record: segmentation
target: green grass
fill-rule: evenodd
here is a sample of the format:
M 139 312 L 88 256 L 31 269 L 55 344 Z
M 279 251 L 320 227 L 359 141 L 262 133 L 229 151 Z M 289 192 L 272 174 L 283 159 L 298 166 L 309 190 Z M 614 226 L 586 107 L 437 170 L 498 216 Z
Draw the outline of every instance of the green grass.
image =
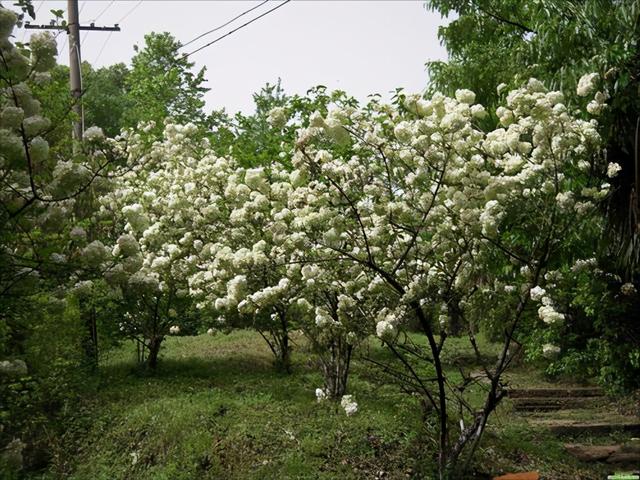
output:
M 257 333 L 246 331 L 236 331 L 228 335 L 168 338 L 163 346 L 158 371 L 150 374 L 135 367 L 134 347 L 128 344 L 112 352 L 102 363 L 99 375 L 99 388 L 87 393 L 77 411 L 69 412 L 67 432 L 57 444 L 51 470 L 37 477 L 46 478 L 97 479 L 315 479 L 432 478 L 434 439 L 422 428 L 419 404 L 393 384 L 380 384 L 380 374 L 365 360 L 355 360 L 349 386 L 359 403 L 359 413 L 349 418 L 336 404 L 316 402 L 314 389 L 322 385 L 322 379 L 302 338 L 295 337 L 294 366 L 292 375 L 275 372 L 271 363 L 271 354 Z M 541 431 L 532 431 L 524 421 L 512 415 L 506 403 L 492 420 L 485 439 L 478 453 L 478 464 L 484 472 L 495 473 L 525 468 L 539 469 L 553 478 L 602 478 L 600 468 L 584 469 L 566 455 L 557 440 Z M 468 355 L 461 342 L 452 342 L 447 354 L 450 362 L 463 355 L 468 365 Z M 380 360 L 389 354 L 373 339 L 368 346 L 368 354 Z M 457 375 L 457 368 L 451 367 L 450 374 Z

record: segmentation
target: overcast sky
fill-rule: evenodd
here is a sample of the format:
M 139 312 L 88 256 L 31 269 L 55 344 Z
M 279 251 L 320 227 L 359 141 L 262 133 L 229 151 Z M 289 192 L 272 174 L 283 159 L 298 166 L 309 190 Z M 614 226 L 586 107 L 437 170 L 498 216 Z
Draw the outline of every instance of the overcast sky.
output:
M 197 67 L 206 66 L 207 87 L 211 88 L 206 97 L 208 109 L 225 107 L 230 113 L 239 110 L 247 112 L 253 110 L 251 95 L 267 82 L 273 83 L 280 77 L 287 93 L 304 93 L 312 86 L 322 84 L 332 89 L 340 88 L 361 99 L 372 93 L 379 93 L 389 98 L 388 93 L 399 86 L 411 91 L 422 91 L 428 80 L 424 65 L 427 60 L 444 59 L 446 55 L 437 38 L 437 27 L 446 21 L 425 9 L 422 1 L 399 0 L 385 1 L 330 1 L 295 0 L 191 57 Z M 168 31 L 184 44 L 204 32 L 220 25 L 261 2 L 251 1 L 140 1 L 80 0 L 80 24 L 112 25 L 119 22 L 122 32 L 82 32 L 82 58 L 97 67 L 122 62 L 129 64 L 135 44 L 142 45 L 144 33 Z M 272 0 L 235 22 L 189 46 L 184 50 L 191 51 L 277 5 L 283 0 Z M 50 23 L 52 9 L 66 9 L 66 1 L 50 1 L 34 0 L 37 11 L 36 23 Z M 60 63 L 69 64 L 65 32 L 58 37 Z M 17 31 L 17 38 L 22 39 L 25 31 Z

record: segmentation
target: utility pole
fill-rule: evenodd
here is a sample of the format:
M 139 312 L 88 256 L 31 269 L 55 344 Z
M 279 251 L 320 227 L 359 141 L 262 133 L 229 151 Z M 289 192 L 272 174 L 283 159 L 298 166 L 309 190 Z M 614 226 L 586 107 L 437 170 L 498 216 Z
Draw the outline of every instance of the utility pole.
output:
M 74 151 L 82 140 L 84 127 L 84 119 L 82 101 L 82 97 L 83 93 L 82 88 L 81 65 L 80 30 L 103 31 L 120 31 L 120 26 L 116 24 L 112 27 L 97 27 L 92 23 L 88 26 L 81 26 L 79 20 L 78 0 L 67 0 L 67 25 L 57 25 L 53 22 L 49 25 L 33 25 L 28 22 L 24 24 L 25 29 L 65 30 L 69 36 L 69 42 L 70 91 L 73 101 L 73 105 L 72 109 L 76 116 L 73 122 L 73 129 Z
M 68 20 L 67 25 L 68 29 L 69 41 L 70 91 L 73 101 L 73 110 L 76 115 L 73 125 L 73 134 L 74 146 L 78 143 L 82 142 L 84 127 L 84 120 L 82 100 L 82 84 L 80 68 L 81 68 L 81 57 L 80 46 L 78 0 L 68 0 Z

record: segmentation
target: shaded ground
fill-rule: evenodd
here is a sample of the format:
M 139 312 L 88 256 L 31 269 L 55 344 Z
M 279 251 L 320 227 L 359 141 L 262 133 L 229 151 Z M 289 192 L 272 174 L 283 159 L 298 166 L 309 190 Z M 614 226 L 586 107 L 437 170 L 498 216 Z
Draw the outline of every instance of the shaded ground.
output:
M 323 382 L 301 338 L 296 339 L 293 375 L 278 374 L 272 369 L 270 353 L 257 333 L 238 331 L 229 335 L 169 338 L 164 346 L 157 374 L 144 374 L 134 366 L 134 348 L 129 344 L 111 354 L 102 364 L 100 389 L 87 397 L 81 409 L 69 413 L 68 431 L 58 445 L 51 471 L 33 478 L 114 479 L 316 479 L 431 478 L 433 440 L 422 430 L 417 402 L 392 385 L 379 385 L 380 374 L 367 361 L 356 360 L 349 388 L 359 402 L 359 412 L 351 418 L 334 405 L 316 403 L 314 391 Z M 478 455 L 478 469 L 494 474 L 510 471 L 539 470 L 547 479 L 603 479 L 612 467 L 601 464 L 582 464 L 567 453 L 559 440 L 542 425 L 531 425 L 525 415 L 514 414 L 512 400 L 505 401 L 493 418 Z M 451 364 L 474 366 L 462 344 L 453 343 L 447 354 Z M 514 384 L 545 384 L 530 371 L 517 371 L 510 377 Z M 377 341 L 369 343 L 369 356 L 385 357 Z M 591 444 L 611 440 L 607 438 L 589 437 Z M 491 346 L 485 344 L 487 355 L 491 356 Z

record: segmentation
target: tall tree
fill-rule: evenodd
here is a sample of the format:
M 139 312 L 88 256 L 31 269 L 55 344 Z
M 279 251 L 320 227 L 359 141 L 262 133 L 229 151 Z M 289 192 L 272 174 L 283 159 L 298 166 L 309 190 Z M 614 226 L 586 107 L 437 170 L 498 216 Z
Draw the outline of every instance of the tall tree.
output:
M 85 126 L 99 126 L 108 137 L 115 137 L 123 127 L 125 114 L 133 107 L 133 102 L 129 94 L 127 80 L 130 72 L 125 64 L 120 63 L 100 68 L 94 70 L 89 63 L 83 63 L 83 73 L 86 92 L 84 96 Z
M 134 45 L 136 54 L 132 59 L 132 69 L 125 81 L 133 104 L 125 117 L 125 126 L 135 127 L 139 121 L 156 121 L 156 131 L 162 131 L 162 123 L 165 118 L 171 117 L 178 123 L 185 124 L 190 122 L 200 125 L 206 124 L 207 116 L 203 110 L 205 103 L 202 96 L 210 89 L 204 87 L 205 67 L 195 73 L 192 71 L 194 63 L 183 57 L 179 51 L 181 44 L 169 32 L 145 34 L 145 44 L 143 48 Z
M 611 182 L 615 187 L 607 211 L 610 227 L 602 243 L 600 265 L 622 280 L 611 282 L 611 294 L 619 296 L 621 284 L 640 284 L 640 94 L 640 3 L 636 0 L 426 0 L 425 7 L 455 19 L 439 29 L 439 37 L 449 54 L 448 61 L 427 62 L 431 80 L 430 89 L 452 94 L 457 88 L 470 88 L 477 93 L 479 102 L 496 107 L 502 94 L 493 87 L 503 82 L 512 87 L 530 77 L 541 79 L 548 87 L 563 91 L 569 107 L 584 106 L 587 102 L 575 88 L 578 79 L 593 71 L 593 86 L 602 91 L 603 108 L 598 117 L 600 133 L 605 141 L 607 159 L 620 165 L 623 169 L 613 179 L 603 178 L 602 182 Z M 618 315 L 601 318 L 602 324 L 573 333 L 584 342 L 595 336 L 608 338 L 611 347 L 603 360 L 605 366 L 621 361 L 621 371 L 640 373 L 639 350 L 623 348 L 629 344 L 640 344 L 640 328 L 634 320 L 640 312 L 640 298 L 622 295 L 624 307 Z M 496 120 L 494 116 L 487 120 L 487 127 Z

